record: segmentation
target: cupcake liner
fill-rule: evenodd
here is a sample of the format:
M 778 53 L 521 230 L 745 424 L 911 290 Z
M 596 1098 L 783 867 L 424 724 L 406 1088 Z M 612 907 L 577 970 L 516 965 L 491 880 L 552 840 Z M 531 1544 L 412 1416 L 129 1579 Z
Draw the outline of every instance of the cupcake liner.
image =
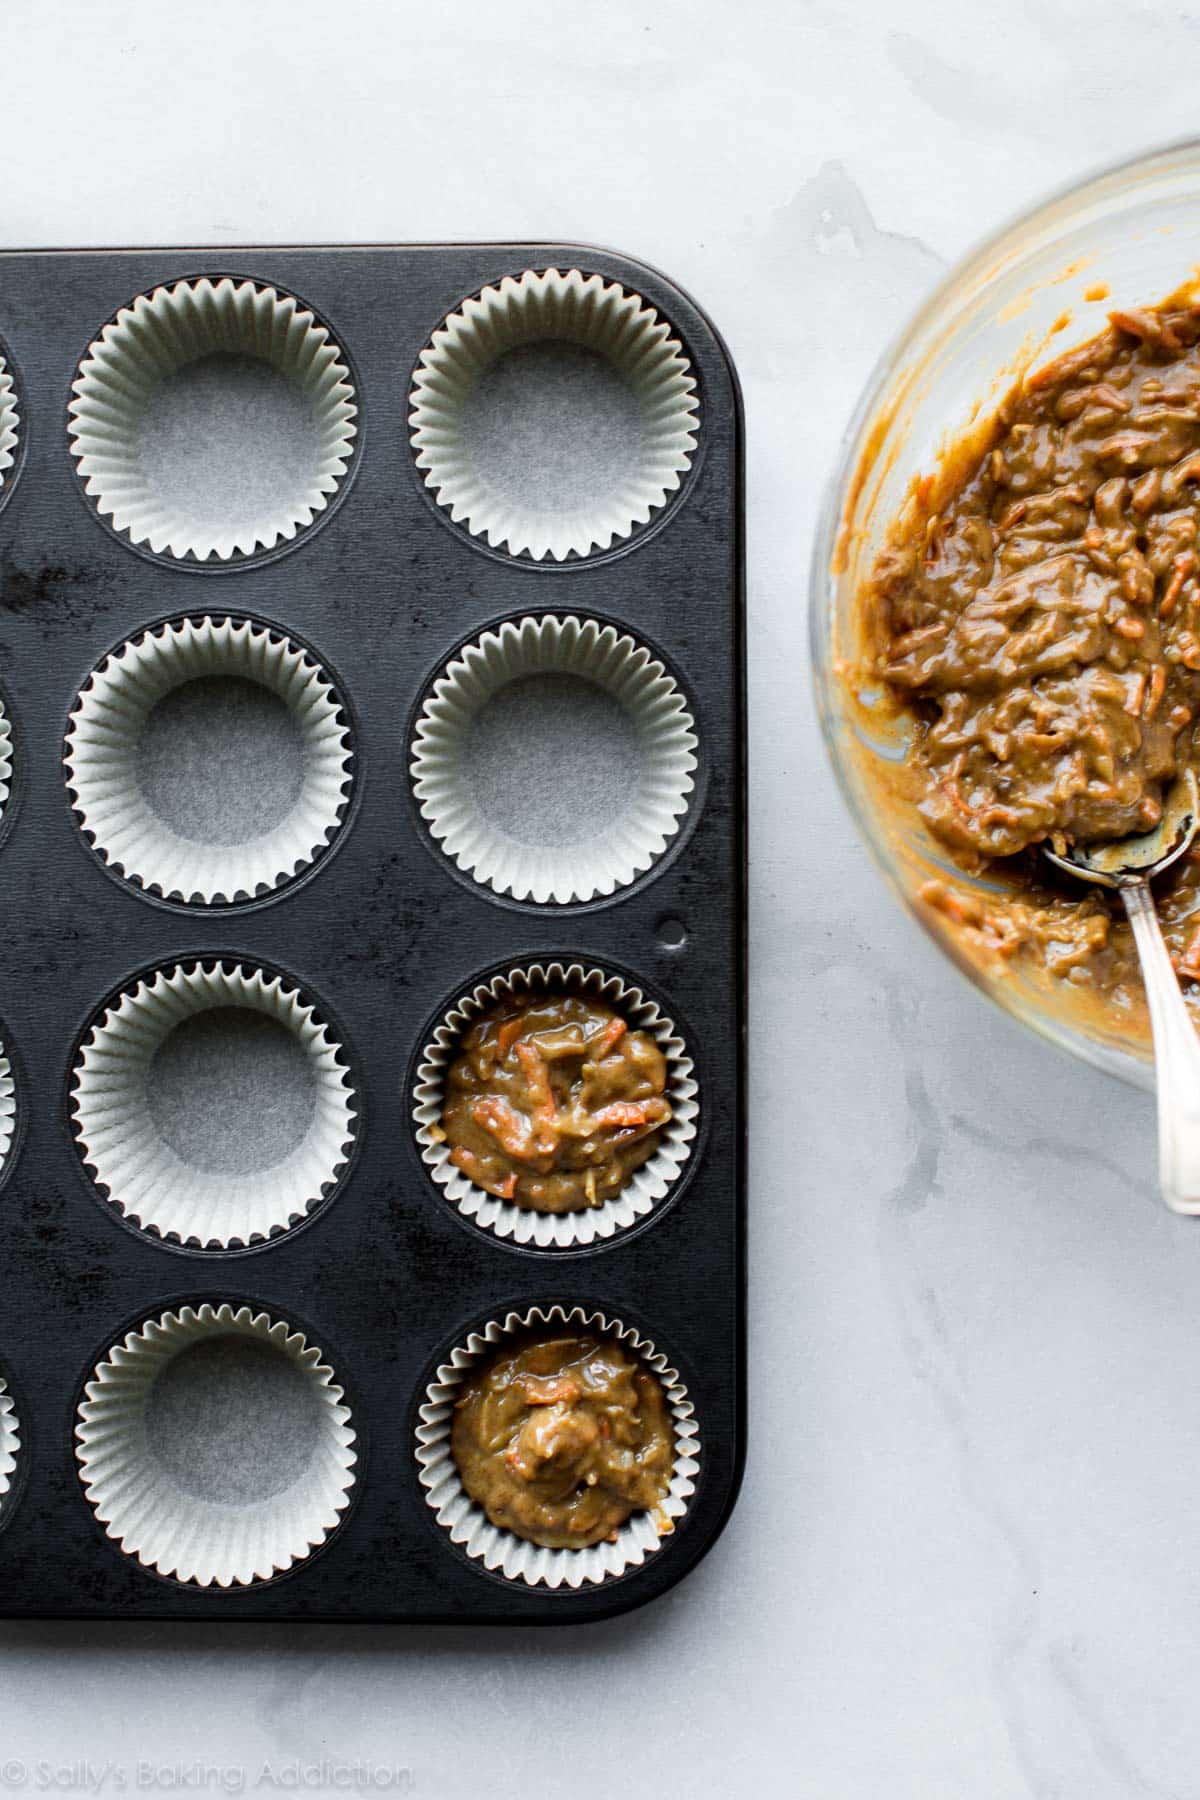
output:
M 0 700 L 0 820 L 1 822 L 11 794 L 14 765 L 14 735 L 12 723 L 3 702 Z
M 418 1473 L 429 1506 L 454 1543 L 487 1569 L 531 1586 L 574 1590 L 608 1580 L 644 1563 L 681 1519 L 695 1490 L 700 1454 L 699 1430 L 692 1404 L 680 1376 L 654 1344 L 631 1327 L 594 1309 L 554 1305 L 510 1313 L 474 1332 L 439 1367 L 419 1411 L 420 1422 L 416 1432 Z M 490 1523 L 482 1508 L 465 1493 L 453 1456 L 450 1437 L 455 1400 L 466 1374 L 505 1340 L 526 1329 L 561 1326 L 619 1339 L 660 1378 L 675 1426 L 675 1461 L 668 1493 L 657 1513 L 634 1513 L 620 1529 L 616 1541 L 578 1549 L 551 1549 L 536 1545 Z
M 422 1053 L 413 1093 L 413 1116 L 422 1157 L 433 1178 L 462 1215 L 500 1238 L 539 1249 L 566 1249 L 607 1240 L 647 1215 L 675 1187 L 696 1143 L 699 1121 L 699 1090 L 692 1060 L 675 1025 L 642 990 L 613 975 L 575 962 L 523 965 L 476 986 L 449 1008 Z M 430 1130 L 440 1126 L 444 1103 L 445 1078 L 465 1032 L 483 1015 L 501 1002 L 559 988 L 603 1000 L 635 1027 L 655 1037 L 668 1063 L 667 1095 L 673 1110 L 654 1154 L 632 1174 L 621 1191 L 597 1207 L 559 1215 L 523 1209 L 481 1189 L 451 1163 L 447 1144 L 436 1142 Z
M 101 858 L 127 880 L 164 897 L 191 904 L 229 904 L 252 899 L 285 884 L 322 854 L 339 830 L 349 805 L 352 753 L 340 697 L 329 676 L 306 650 L 277 632 L 242 618 L 202 616 L 168 623 L 141 633 L 110 654 L 90 675 L 72 708 L 64 748 L 67 785 L 81 829 Z M 139 749 L 156 705 L 186 684 L 204 678 L 237 679 L 265 688 L 287 707 L 299 744 L 300 789 L 281 819 L 240 842 L 215 842 L 184 834 L 155 810 L 139 781 Z M 213 725 L 212 763 L 219 769 L 220 733 Z
M 0 1179 L 6 1171 L 15 1136 L 17 1116 L 16 1086 L 12 1065 L 2 1043 L 0 1043 Z
M 5 1381 L 0 1377 L 0 1517 L 4 1516 L 12 1489 L 21 1446 L 20 1428 L 14 1401 Z
M 180 280 L 137 297 L 104 327 L 82 358 L 69 409 L 69 444 L 86 492 L 115 531 L 158 554 L 183 559 L 227 561 L 271 550 L 311 526 L 338 487 L 354 449 L 356 404 L 348 367 L 326 327 L 292 295 L 251 280 Z M 195 420 L 177 394 L 164 396 L 164 386 L 202 362 L 219 373 L 218 358 L 235 359 L 243 371 L 217 401 L 225 418 Z M 244 415 L 262 395 L 262 376 L 276 371 L 273 418 L 259 421 L 260 443 L 251 443 Z M 228 468 L 222 476 L 222 426 L 233 434 L 223 442 L 226 460 L 236 444 L 245 478 L 230 483 Z M 292 417 L 283 422 L 277 401 L 285 392 Z M 253 379 L 244 371 L 261 365 Z
M 180 1307 L 148 1320 L 110 1348 L 87 1382 L 76 1418 L 75 1453 L 85 1494 L 106 1532 L 126 1554 L 161 1575 L 205 1587 L 229 1588 L 271 1579 L 307 1558 L 334 1530 L 349 1503 L 357 1457 L 350 1410 L 321 1349 L 288 1324 L 248 1305 L 205 1303 Z M 282 1486 L 259 1477 L 253 1467 L 254 1446 L 231 1435 L 230 1414 L 220 1399 L 199 1409 L 197 1461 L 225 1460 L 227 1484 L 225 1497 L 195 1490 L 154 1444 L 150 1424 L 156 1384 L 180 1355 L 201 1344 L 221 1340 L 248 1340 L 288 1361 L 303 1376 L 309 1442 L 297 1443 L 294 1477 Z
M 699 404 L 690 364 L 670 325 L 645 300 L 598 275 L 550 268 L 489 285 L 446 318 L 419 359 L 410 396 L 410 435 L 418 467 L 439 505 L 469 533 L 512 555 L 559 561 L 605 551 L 646 523 L 678 488 L 694 454 L 699 425 Z M 636 416 L 618 464 L 594 480 L 565 435 L 560 460 L 578 477 L 555 502 L 519 477 L 520 446 L 510 446 L 506 470 L 472 428 L 470 409 L 482 381 L 510 352 L 536 345 L 572 345 L 603 358 L 629 390 Z M 548 392 L 544 401 L 555 408 L 547 428 L 566 411 L 561 397 Z
M 16 387 L 11 370 L 5 358 L 0 354 L 0 493 L 6 488 L 9 471 L 15 463 L 19 438 L 20 420 Z
M 499 894 L 534 903 L 576 904 L 611 895 L 651 867 L 678 832 L 695 786 L 697 733 L 683 694 L 661 662 L 631 637 L 593 619 L 545 614 L 508 622 L 469 643 L 434 681 L 416 724 L 410 762 L 415 797 L 432 836 L 465 874 Z M 483 719 L 501 694 L 509 703 L 532 690 L 514 685 L 539 681 L 554 731 L 543 749 L 510 731 L 507 745 L 498 739 L 494 766 L 519 771 L 517 810 L 503 823 L 471 763 Z M 614 701 L 625 736 L 596 750 L 590 768 L 576 761 L 573 776 L 578 794 L 586 793 L 611 761 L 611 792 L 598 792 L 596 816 L 560 825 L 571 799 L 572 759 L 587 749 L 586 722 L 572 708 L 572 697 L 554 684 L 579 681 Z
M 340 1179 L 355 1137 L 357 1104 L 342 1049 L 307 999 L 282 977 L 241 963 L 199 960 L 154 971 L 111 1003 L 86 1033 L 72 1068 L 70 1105 L 81 1158 L 108 1201 L 136 1226 L 157 1236 L 202 1249 L 242 1248 L 280 1234 L 308 1214 Z M 156 1056 L 176 1028 L 209 1012 L 232 1008 L 245 1009 L 285 1027 L 304 1054 L 313 1098 L 299 1141 L 274 1163 L 225 1166 L 210 1156 L 187 1161 L 168 1140 L 154 1114 L 151 1081 Z M 257 1098 L 265 1125 L 287 1102 L 268 1080 Z

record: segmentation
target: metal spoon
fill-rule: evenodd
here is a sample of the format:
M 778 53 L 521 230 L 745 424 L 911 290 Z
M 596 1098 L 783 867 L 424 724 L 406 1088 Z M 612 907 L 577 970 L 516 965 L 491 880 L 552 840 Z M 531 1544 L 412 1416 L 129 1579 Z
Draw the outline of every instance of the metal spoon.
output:
M 1195 772 L 1189 769 L 1177 780 L 1165 799 L 1162 821 L 1152 833 L 1091 847 L 1073 847 L 1063 856 L 1043 846 L 1047 859 L 1057 868 L 1080 879 L 1117 890 L 1123 899 L 1137 949 L 1149 1008 L 1156 1067 L 1160 1186 L 1165 1203 L 1176 1213 L 1200 1216 L 1200 1042 L 1165 947 L 1149 880 L 1175 863 L 1190 846 L 1200 824 L 1200 789 Z

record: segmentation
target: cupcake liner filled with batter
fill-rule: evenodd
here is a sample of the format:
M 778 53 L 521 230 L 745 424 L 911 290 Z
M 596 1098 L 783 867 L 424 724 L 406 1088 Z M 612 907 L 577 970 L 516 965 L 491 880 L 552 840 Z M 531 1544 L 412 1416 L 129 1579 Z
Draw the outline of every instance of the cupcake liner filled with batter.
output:
M 105 1198 L 136 1227 L 196 1249 L 242 1248 L 278 1235 L 307 1216 L 336 1186 L 352 1152 L 358 1107 L 345 1053 L 311 1001 L 284 977 L 241 962 L 194 960 L 153 971 L 122 993 L 101 1012 L 83 1038 L 72 1068 L 70 1106 L 81 1159 Z
M 464 994 L 447 1010 L 420 1056 L 413 1096 L 417 1141 L 430 1174 L 463 1216 L 505 1240 L 537 1249 L 565 1249 L 605 1241 L 645 1217 L 677 1186 L 694 1146 L 699 1126 L 699 1089 L 692 1060 L 678 1028 L 643 991 L 615 975 L 575 962 L 516 966 Z M 501 1076 L 473 1107 L 455 1072 L 488 1021 L 499 1021 L 496 1040 L 484 1043 L 485 1060 L 502 1061 Z M 545 1002 L 559 1003 L 561 1043 L 550 1041 Z M 483 1133 L 461 1130 L 463 1098 L 469 1113 L 483 1109 Z M 653 1067 L 651 1080 L 640 1080 L 637 1058 Z M 553 1087 L 548 1074 L 546 1051 L 556 1060 Z M 473 1082 L 480 1058 L 473 1056 L 467 1079 Z M 618 1187 L 604 1178 L 611 1169 L 622 1178 Z M 550 1134 L 544 1147 L 536 1139 L 543 1128 Z M 574 1191 L 562 1191 L 567 1171 Z M 621 1059 L 633 1039 L 634 1057 Z
M 165 623 L 126 641 L 92 672 L 71 710 L 64 751 L 67 784 L 80 828 L 98 855 L 121 877 L 157 895 L 193 905 L 235 904 L 268 894 L 308 868 L 336 839 L 349 805 L 354 770 L 349 728 L 340 696 L 330 677 L 308 650 L 273 629 L 244 618 L 202 615 Z
M 487 1569 L 530 1586 L 575 1590 L 611 1579 L 645 1562 L 677 1527 L 695 1489 L 700 1457 L 699 1430 L 685 1385 L 660 1351 L 633 1328 L 594 1309 L 555 1305 L 511 1312 L 474 1332 L 441 1364 L 426 1391 L 417 1432 L 417 1467 L 427 1502 L 452 1542 Z M 528 1473 L 542 1491 L 548 1466 L 553 1464 L 567 1486 L 561 1527 L 541 1535 L 570 1538 L 572 1524 L 582 1524 L 579 1548 L 541 1543 L 495 1522 L 463 1484 L 464 1440 L 479 1442 L 474 1419 L 463 1414 L 480 1404 L 473 1391 L 507 1349 L 518 1353 L 531 1342 L 561 1345 L 566 1338 L 581 1367 L 592 1350 L 620 1363 L 641 1383 L 640 1413 L 653 1406 L 654 1436 L 646 1438 L 640 1475 L 621 1489 L 653 1504 L 638 1504 L 610 1529 L 585 1490 L 590 1478 L 603 1482 L 604 1460 L 593 1455 L 603 1410 L 590 1407 L 578 1381 L 519 1374 L 535 1433 L 550 1431 L 552 1442 L 531 1445 L 524 1430 L 501 1452 L 502 1429 L 486 1434 L 497 1455 L 494 1513 L 514 1503 L 507 1498 L 512 1474 Z M 500 1421 L 494 1402 L 484 1399 L 488 1427 Z M 480 1486 L 478 1460 L 472 1456 L 471 1485 Z M 573 1508 L 570 1486 L 577 1469 L 579 1498 Z M 556 1510 L 535 1509 L 543 1524 Z M 621 1459 L 628 1469 L 636 1452 L 630 1449 Z M 660 1421 L 665 1453 L 658 1446 Z M 601 1529 L 600 1541 L 585 1541 Z
M 88 347 L 79 367 L 69 411 L 69 445 L 86 492 L 102 517 L 133 543 L 170 558 L 225 562 L 271 550 L 305 532 L 327 507 L 343 479 L 355 445 L 357 404 L 348 366 L 327 328 L 292 295 L 252 281 L 202 278 L 156 288 L 127 304 Z
M 630 636 L 593 619 L 537 613 L 504 624 L 469 643 L 435 678 L 418 717 L 410 758 L 416 800 L 433 838 L 464 874 L 502 895 L 537 904 L 577 904 L 612 895 L 652 867 L 679 832 L 694 795 L 698 736 L 685 696 L 663 664 Z
M 700 423 L 696 383 L 687 355 L 669 323 L 646 301 L 596 274 L 548 269 L 489 285 L 443 321 L 419 360 L 410 397 L 410 433 L 417 465 L 439 506 L 474 536 L 513 556 L 560 561 L 607 550 L 646 524 L 678 489 L 694 455 Z
M 335 1529 L 350 1500 L 356 1469 L 355 1433 L 343 1390 L 321 1349 L 288 1323 L 250 1305 L 206 1302 L 181 1306 L 145 1321 L 109 1349 L 89 1376 L 75 1421 L 75 1453 L 87 1498 L 108 1537 L 130 1558 L 163 1576 L 205 1587 L 231 1588 L 271 1579 L 309 1556 Z

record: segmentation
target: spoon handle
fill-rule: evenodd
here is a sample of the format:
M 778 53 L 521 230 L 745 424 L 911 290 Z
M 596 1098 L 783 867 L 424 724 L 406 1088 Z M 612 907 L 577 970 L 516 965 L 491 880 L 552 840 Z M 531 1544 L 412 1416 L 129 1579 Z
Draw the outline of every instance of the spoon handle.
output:
M 1165 1203 L 1176 1213 L 1200 1215 L 1200 1042 L 1168 955 L 1148 880 L 1123 881 L 1120 889 L 1136 942 L 1149 1009 L 1155 1055 L 1158 1108 L 1160 1186 Z

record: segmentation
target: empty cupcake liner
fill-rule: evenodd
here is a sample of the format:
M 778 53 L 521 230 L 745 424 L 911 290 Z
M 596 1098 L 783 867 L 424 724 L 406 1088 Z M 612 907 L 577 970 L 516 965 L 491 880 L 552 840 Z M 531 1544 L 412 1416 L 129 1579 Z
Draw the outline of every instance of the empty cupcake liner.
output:
M 14 736 L 12 724 L 4 704 L 0 700 L 0 822 L 2 820 L 11 795 L 14 765 Z
M 683 693 L 661 662 L 630 636 L 592 619 L 543 613 L 508 622 L 469 643 L 434 681 L 416 724 L 410 764 L 415 797 L 432 836 L 463 872 L 502 895 L 539 904 L 577 904 L 613 894 L 650 868 L 679 831 L 695 785 L 697 733 Z M 594 685 L 617 702 L 628 720 L 633 741 L 629 776 L 611 807 L 584 835 L 557 842 L 537 841 L 542 819 L 538 788 L 555 781 L 555 767 L 538 768 L 528 790 L 528 816 L 519 833 L 490 818 L 468 762 L 472 735 L 485 708 L 511 684 L 540 676 L 571 677 Z
M 206 615 L 163 624 L 126 641 L 91 673 L 71 711 L 64 750 L 67 785 L 82 832 L 102 859 L 127 880 L 164 897 L 193 905 L 229 904 L 254 899 L 286 883 L 321 855 L 337 834 L 347 812 L 352 779 L 350 736 L 337 688 L 310 653 L 280 633 L 245 619 Z M 155 707 L 175 690 L 204 677 L 238 678 L 266 688 L 287 706 L 299 740 L 302 770 L 299 791 L 286 814 L 270 828 L 240 842 L 220 843 L 184 835 L 155 811 L 138 780 L 139 745 Z
M 1 1042 L 0 1045 L 0 1179 L 6 1172 L 15 1137 L 17 1117 L 17 1104 L 15 1078 L 11 1062 Z
M 21 1444 L 20 1428 L 14 1400 L 5 1381 L 0 1376 L 0 1520 L 4 1517 L 14 1481 Z
M 357 1459 L 350 1409 L 321 1349 L 287 1323 L 242 1303 L 184 1305 L 146 1321 L 109 1349 L 88 1380 L 76 1417 L 75 1449 L 82 1485 L 100 1523 L 124 1553 L 163 1576 L 205 1587 L 229 1588 L 271 1579 L 309 1556 L 333 1532 L 349 1503 Z M 257 1499 L 220 1500 L 189 1490 L 154 1451 L 146 1421 L 155 1385 L 175 1358 L 202 1342 L 223 1338 L 249 1339 L 277 1352 L 301 1372 L 312 1403 L 311 1441 L 297 1457 L 294 1480 Z
M 199 960 L 156 970 L 111 1002 L 83 1038 L 72 1069 L 70 1106 L 80 1154 L 95 1183 L 123 1216 L 142 1229 L 190 1247 L 213 1249 L 243 1248 L 280 1234 L 305 1217 L 333 1189 L 348 1161 L 356 1131 L 357 1101 L 341 1046 L 301 992 L 279 975 L 239 963 Z M 243 1007 L 283 1025 L 301 1047 L 311 1074 L 313 1101 L 307 1125 L 293 1149 L 269 1165 L 229 1170 L 186 1161 L 165 1138 L 152 1113 L 150 1074 L 156 1055 L 177 1026 L 212 1010 Z M 273 1101 L 269 1092 L 263 1095 L 264 1109 Z
M 6 488 L 9 478 L 8 473 L 15 463 L 19 439 L 20 419 L 15 381 L 6 359 L 0 354 L 0 494 Z
M 183 280 L 138 296 L 108 323 L 83 355 L 69 408 L 69 443 L 83 485 L 99 513 L 133 543 L 177 559 L 226 561 L 263 552 L 296 538 L 325 510 L 343 478 L 354 447 L 357 408 L 348 366 L 326 327 L 291 294 L 248 280 Z M 162 460 L 146 442 L 147 416 L 159 386 L 190 366 L 221 355 L 250 359 L 274 369 L 303 404 L 303 446 L 292 451 L 284 471 L 249 471 L 233 513 L 204 499 L 203 483 L 188 479 L 186 457 L 164 476 Z M 219 461 L 221 447 L 205 434 L 193 450 Z M 190 423 L 182 417 L 177 428 L 186 437 Z
M 448 1009 L 420 1057 L 413 1094 L 413 1116 L 422 1157 L 432 1176 L 462 1215 L 503 1239 L 539 1249 L 566 1249 L 607 1240 L 647 1215 L 675 1187 L 696 1143 L 701 1102 L 693 1062 L 675 1025 L 642 990 L 615 975 L 577 963 L 524 964 L 477 986 Z M 673 1111 L 653 1155 L 633 1173 L 621 1191 L 597 1207 L 559 1215 L 528 1210 L 484 1191 L 451 1163 L 447 1146 L 435 1138 L 444 1107 L 446 1072 L 457 1054 L 463 1035 L 481 1016 L 500 1003 L 559 988 L 605 1001 L 634 1027 L 653 1034 L 668 1062 L 667 1095 Z
M 439 505 L 469 533 L 512 555 L 559 561 L 605 551 L 646 523 L 678 488 L 694 454 L 699 426 L 699 402 L 689 360 L 668 322 L 647 301 L 598 275 L 550 268 L 491 284 L 445 319 L 420 357 L 410 396 L 410 435 L 418 467 Z M 632 432 L 619 478 L 608 480 L 604 488 L 550 509 L 533 489 L 520 499 L 503 489 L 472 441 L 466 418 L 469 403 L 486 372 L 513 350 L 535 344 L 568 343 L 604 357 L 636 398 L 640 427 Z
M 695 1489 L 701 1451 L 698 1424 L 684 1382 L 655 1345 L 628 1325 L 597 1310 L 553 1305 L 510 1313 L 474 1332 L 440 1365 L 420 1407 L 416 1452 L 419 1478 L 429 1506 L 454 1543 L 489 1570 L 528 1585 L 573 1590 L 612 1579 L 644 1563 L 683 1518 Z M 616 1541 L 578 1549 L 551 1549 L 536 1545 L 494 1525 L 464 1490 L 450 1445 L 455 1399 L 466 1375 L 506 1339 L 528 1329 L 559 1326 L 588 1331 L 619 1340 L 659 1377 L 675 1424 L 675 1461 L 667 1496 L 655 1513 L 634 1513 L 620 1529 Z

